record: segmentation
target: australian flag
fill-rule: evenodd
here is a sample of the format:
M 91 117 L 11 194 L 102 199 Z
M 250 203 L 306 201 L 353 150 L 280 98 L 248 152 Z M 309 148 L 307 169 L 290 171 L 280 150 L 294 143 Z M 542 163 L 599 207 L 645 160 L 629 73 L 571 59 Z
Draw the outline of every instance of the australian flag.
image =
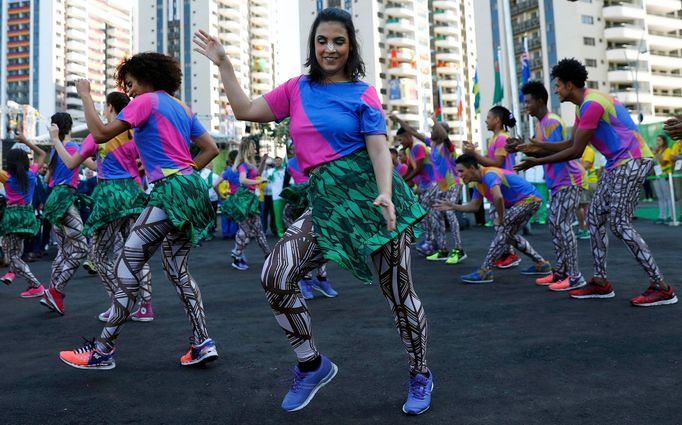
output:
M 524 49 L 521 55 L 521 83 L 519 87 L 519 100 L 521 103 L 525 100 L 523 94 L 521 90 L 526 83 L 530 80 L 531 75 L 529 59 L 527 39 L 524 37 Z

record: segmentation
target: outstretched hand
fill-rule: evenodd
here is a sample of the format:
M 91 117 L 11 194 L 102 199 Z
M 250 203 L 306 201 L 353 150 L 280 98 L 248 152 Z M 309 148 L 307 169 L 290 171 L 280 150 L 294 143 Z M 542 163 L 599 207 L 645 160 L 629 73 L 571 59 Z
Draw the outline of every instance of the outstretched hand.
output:
M 505 145 L 505 149 L 510 153 L 514 153 L 519 152 L 519 146 L 523 145 L 524 143 L 523 139 L 519 138 L 512 137 L 508 138 Z
M 391 232 L 395 230 L 396 226 L 396 221 L 395 208 L 390 196 L 384 194 L 380 194 L 374 201 L 373 204 L 380 207 L 383 215 L 387 223 L 387 230 Z
M 527 157 L 520 163 L 514 166 L 514 171 L 523 171 L 531 168 L 539 164 L 538 160 L 536 158 L 528 157 Z
M 454 209 L 454 205 L 447 201 L 442 199 L 435 200 L 433 206 L 439 211 L 443 212 L 445 211 L 449 211 Z
M 464 141 L 462 145 L 462 149 L 464 154 L 466 154 L 471 155 L 475 153 L 478 147 L 478 144 L 470 142 L 471 141 Z
M 228 61 L 227 55 L 224 48 L 216 37 L 212 36 L 203 30 L 198 30 L 194 35 L 193 41 L 195 45 L 194 51 L 195 51 L 203 55 L 213 62 L 214 64 L 219 66 Z
M 671 118 L 665 121 L 663 129 L 666 134 L 670 137 L 675 140 L 682 140 L 682 115 L 677 117 Z

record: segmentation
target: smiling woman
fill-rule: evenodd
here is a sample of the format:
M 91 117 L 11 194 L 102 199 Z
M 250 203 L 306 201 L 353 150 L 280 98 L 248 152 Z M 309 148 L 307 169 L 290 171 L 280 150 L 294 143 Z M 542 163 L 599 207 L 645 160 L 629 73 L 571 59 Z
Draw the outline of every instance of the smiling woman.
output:
M 264 96 L 253 100 L 244 93 L 224 49 L 216 38 L 203 31 L 195 33 L 196 50 L 218 66 L 228 99 L 238 119 L 260 122 L 280 121 L 290 117 L 290 131 L 301 172 L 310 177 L 306 193 L 311 205 L 289 228 L 265 262 L 261 276 L 267 299 L 278 322 L 287 336 L 298 359 L 294 372 L 294 383 L 281 404 L 285 411 L 299 410 L 308 405 L 318 390 L 332 380 L 337 373 L 338 367 L 316 349 L 311 329 L 311 317 L 297 283 L 308 272 L 330 260 L 351 271 L 359 280 L 370 283 L 373 277 L 366 261 L 370 256 L 382 291 L 388 301 L 410 361 L 410 382 L 407 400 L 401 409 L 404 413 L 414 415 L 422 413 L 430 407 L 433 378 L 426 365 L 426 323 L 424 309 L 415 291 L 411 275 L 410 246 L 414 236 L 414 225 L 426 215 L 403 180 L 393 170 L 386 135 L 386 122 L 381 103 L 375 89 L 360 80 L 365 70 L 359 49 L 351 16 L 343 10 L 330 8 L 320 12 L 310 29 L 308 59 L 309 74 L 292 78 Z

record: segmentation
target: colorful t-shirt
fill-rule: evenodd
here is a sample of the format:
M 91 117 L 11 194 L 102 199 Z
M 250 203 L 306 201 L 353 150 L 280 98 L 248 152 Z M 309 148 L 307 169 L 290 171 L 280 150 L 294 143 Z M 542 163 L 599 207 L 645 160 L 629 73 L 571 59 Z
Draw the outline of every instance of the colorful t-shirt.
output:
M 595 160 L 596 160 L 595 153 L 594 149 L 588 145 L 585 149 L 581 158 L 581 162 L 586 170 L 587 176 L 587 180 L 588 184 L 596 184 L 598 181 L 598 174 L 596 165 Z M 590 164 L 588 169 L 587 163 L 591 163 Z
M 445 143 L 440 143 L 431 147 L 431 160 L 433 168 L 434 179 L 441 191 L 444 192 L 454 185 L 459 184 L 459 177 L 457 176 L 455 160 L 456 160 L 457 156 L 454 145 L 451 144 L 449 149 Z
M 50 163 L 55 160 L 55 165 L 48 186 L 51 188 L 60 185 L 66 185 L 76 189 L 79 181 L 79 168 L 77 167 L 72 170 L 70 170 L 62 160 L 54 149 L 50 152 Z M 77 144 L 71 141 L 67 141 L 64 146 L 68 154 L 72 156 L 78 152 L 79 148 Z
M 606 167 L 609 171 L 633 159 L 654 157 L 638 130 L 627 109 L 615 99 L 608 95 L 591 89 L 586 89 L 582 103 L 576 107 L 576 117 L 574 126 L 579 129 L 594 130 L 594 134 L 590 142 L 595 149 L 603 154 L 607 160 Z
M 222 179 L 228 182 L 229 186 L 230 194 L 235 194 L 238 190 L 240 185 L 239 176 L 239 172 L 235 170 L 231 167 L 226 167 L 222 175 Z
M 431 148 L 427 147 L 426 144 L 420 141 L 414 141 L 412 148 L 406 151 L 408 161 L 412 169 L 416 169 L 418 160 L 423 160 L 423 166 L 421 172 L 414 177 L 414 181 L 418 186 L 423 188 L 428 186 L 435 181 L 433 166 L 431 162 Z
M 244 162 L 243 162 L 237 166 L 238 179 L 241 173 L 245 173 L 247 179 L 251 179 L 255 180 L 258 176 L 257 168 L 251 166 Z M 258 185 L 256 184 L 251 185 L 241 184 L 251 191 L 255 191 Z
M 408 168 L 407 164 L 404 164 L 399 162 L 394 168 L 396 173 L 401 177 L 405 175 L 407 172 Z
M 583 187 L 583 179 L 584 169 L 578 160 L 570 160 L 572 161 L 548 164 L 544 164 L 544 169 L 545 181 L 553 196 L 564 187 L 576 186 Z M 538 141 L 548 143 L 565 141 L 567 137 L 567 133 L 565 125 L 559 116 L 548 112 L 537 124 L 535 133 Z
M 308 181 L 308 176 L 304 175 L 300 168 L 298 160 L 295 156 L 294 158 L 290 158 L 287 162 L 287 170 L 293 179 L 294 184 L 300 184 L 304 183 Z
M 88 135 L 84 140 L 80 148 L 80 155 L 84 157 L 91 157 L 96 154 L 97 172 L 97 179 L 102 180 L 125 179 L 134 179 L 140 184 L 142 183 L 139 174 L 137 162 L 139 155 L 137 148 L 131 136 L 131 132 L 127 131 L 116 136 L 108 142 L 101 144 L 96 143 L 92 135 Z
M 169 95 L 163 91 L 157 91 L 137 96 L 119 113 L 117 119 L 127 122 L 136 130 L 134 139 L 147 176 L 151 183 L 176 173 L 189 174 L 193 172 L 193 163 L 189 150 L 189 146 L 192 141 L 206 132 L 196 116 L 183 102 Z
M 28 184 L 26 190 L 22 191 L 15 176 L 11 175 L 6 171 L 0 169 L 0 183 L 4 184 L 6 200 L 8 206 L 17 205 L 28 205 L 32 203 L 34 194 L 39 166 L 36 164 L 32 164 L 27 172 L 27 176 Z
M 507 152 L 506 147 L 507 141 L 510 137 L 508 133 L 504 132 L 493 136 L 488 140 L 487 154 L 486 156 L 491 159 L 500 156 L 506 157 L 501 168 L 512 172 L 515 164 L 515 154 Z
M 492 203 L 493 199 L 491 190 L 494 186 L 499 185 L 504 201 L 505 208 L 511 208 L 515 203 L 541 201 L 541 196 L 534 186 L 523 178 L 507 170 L 494 167 L 481 167 L 481 171 L 482 181 L 475 184 L 472 199 L 480 199 L 482 195 Z
M 672 150 L 671 148 L 666 148 L 661 151 L 656 151 L 656 159 L 662 170 L 662 174 L 665 175 L 670 174 L 671 170 L 672 172 L 673 165 L 671 160 Z
M 308 76 L 302 75 L 286 82 L 265 95 L 264 98 L 278 121 L 291 117 L 289 129 L 302 172 L 306 175 L 317 166 L 339 159 L 365 147 L 365 135 L 387 135 L 383 108 L 374 88 L 362 81 L 342 83 L 326 84 L 311 83 Z

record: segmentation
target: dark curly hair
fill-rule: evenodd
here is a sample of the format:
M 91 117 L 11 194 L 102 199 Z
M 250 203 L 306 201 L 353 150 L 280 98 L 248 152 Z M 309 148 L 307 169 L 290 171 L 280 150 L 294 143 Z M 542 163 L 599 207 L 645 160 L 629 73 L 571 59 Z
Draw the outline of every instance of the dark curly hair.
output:
M 489 112 L 500 118 L 505 129 L 516 127 L 515 126 L 517 122 L 511 111 L 504 107 L 499 105 L 492 107 Z
M 530 95 L 537 100 L 542 100 L 546 105 L 549 98 L 548 92 L 545 87 L 541 82 L 532 80 L 525 83 L 522 88 L 522 93 L 525 95 Z
M 144 52 L 125 59 L 117 66 L 114 77 L 119 88 L 126 91 L 125 78 L 129 75 L 144 84 L 153 87 L 154 90 L 162 90 L 170 95 L 174 95 L 180 88 L 182 80 L 182 72 L 181 67 L 177 60 L 170 56 L 154 52 Z
M 309 75 L 310 81 L 318 83 L 323 82 L 325 78 L 323 70 L 317 60 L 315 53 L 315 37 L 317 29 L 320 23 L 325 22 L 338 22 L 344 26 L 348 34 L 348 40 L 350 45 L 349 56 L 344 68 L 345 77 L 350 81 L 357 81 L 365 76 L 365 66 L 361 57 L 359 45 L 351 15 L 344 10 L 336 8 L 327 8 L 319 12 L 311 27 L 308 39 L 308 56 L 304 65 L 310 68 Z
M 558 79 L 565 83 L 571 82 L 578 88 L 585 88 L 585 83 L 588 77 L 588 72 L 581 62 L 580 62 L 574 58 L 564 58 L 553 67 L 550 75 L 552 79 Z
M 70 133 L 73 125 L 73 121 L 71 116 L 67 113 L 63 112 L 58 112 L 51 116 L 51 123 L 57 125 L 59 129 L 59 139 L 63 141 L 66 135 Z

